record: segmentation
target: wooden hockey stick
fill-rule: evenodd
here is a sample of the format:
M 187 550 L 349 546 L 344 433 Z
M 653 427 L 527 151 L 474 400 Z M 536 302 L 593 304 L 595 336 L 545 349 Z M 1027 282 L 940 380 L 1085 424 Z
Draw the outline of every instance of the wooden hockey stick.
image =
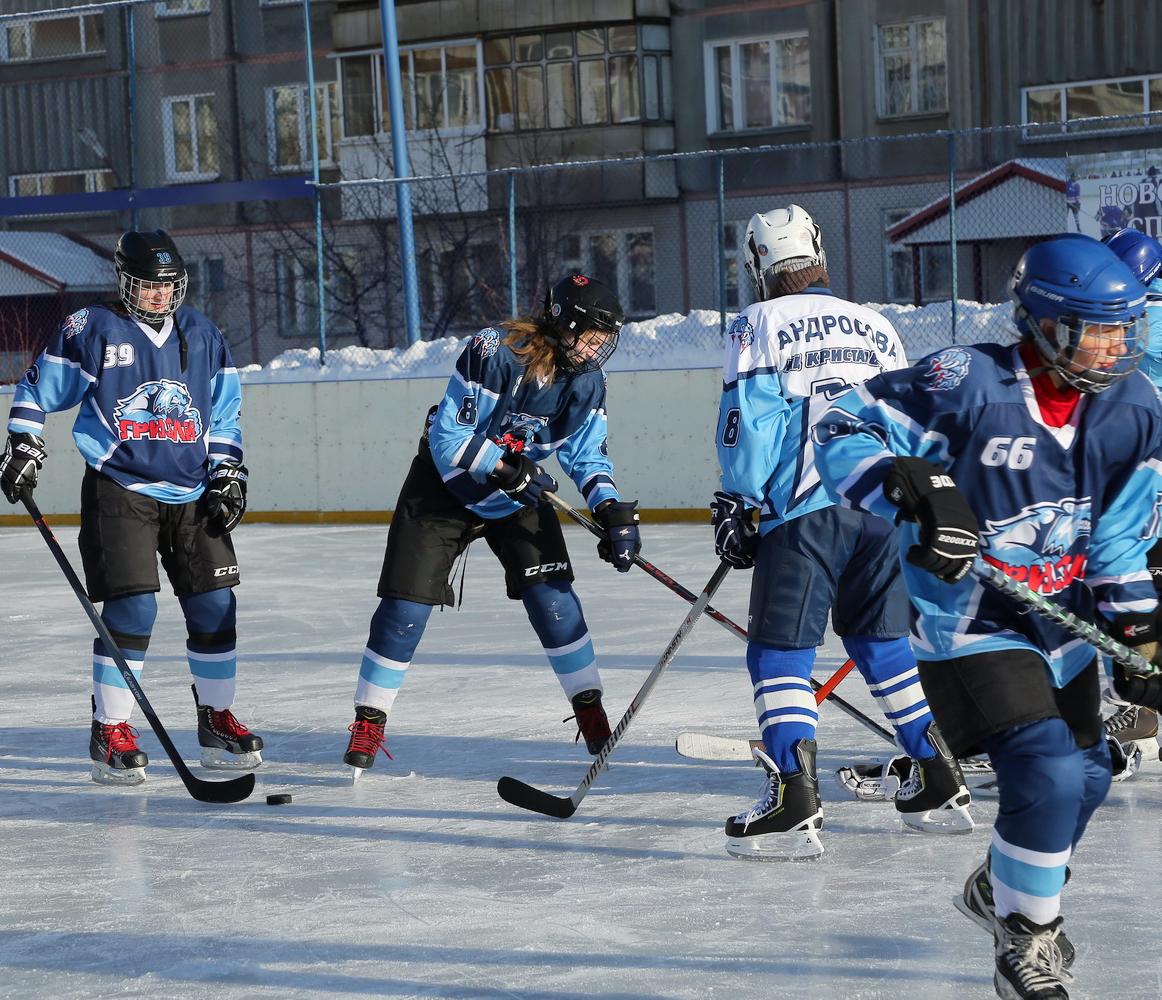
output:
M 29 493 L 26 489 L 21 499 L 117 667 L 125 682 L 173 764 L 190 795 L 198 801 L 214 803 L 230 803 L 247 799 L 255 786 L 255 774 L 248 774 L 224 781 L 208 781 L 195 777 L 181 757 L 125 659 L 116 642 L 90 600 L 62 548 Z
M 832 677 L 822 684 L 809 677 L 808 681 L 815 692 L 817 704 L 827 698 L 852 718 L 895 747 L 895 739 L 892 733 L 833 692 L 852 667 L 854 663 L 849 659 Z M 693 604 L 698 597 L 688 590 L 663 571 L 637 554 L 633 563 L 688 603 Z M 604 538 L 604 533 L 599 526 L 554 493 L 545 493 L 546 497 L 553 506 L 597 537 Z M 745 642 L 749 641 L 746 630 L 712 607 L 706 606 L 705 614 L 735 636 Z

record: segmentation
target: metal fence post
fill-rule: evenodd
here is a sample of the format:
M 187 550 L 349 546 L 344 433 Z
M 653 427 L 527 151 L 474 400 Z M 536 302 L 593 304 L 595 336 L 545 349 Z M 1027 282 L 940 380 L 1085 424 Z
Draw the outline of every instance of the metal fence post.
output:
M 949 173 L 949 228 L 951 287 L 951 341 L 954 345 L 957 340 L 958 259 L 956 229 L 956 132 L 951 132 L 948 137 Z
M 318 150 L 317 115 L 315 100 L 315 81 L 313 65 L 313 51 L 310 0 L 303 0 L 303 8 L 305 29 L 306 65 L 308 85 L 307 101 L 309 110 L 309 122 L 314 196 L 316 271 L 316 287 L 320 365 L 325 365 L 326 345 L 326 294 L 324 268 L 324 248 Z
M 508 217 L 508 238 L 510 297 L 511 315 L 515 318 L 518 314 L 517 283 L 517 256 L 515 214 L 515 173 L 509 172 L 508 177 L 507 201 Z
M 725 182 L 724 171 L 725 157 L 720 154 L 717 158 L 717 191 L 716 195 L 717 215 L 718 285 L 718 295 L 720 318 L 720 336 L 725 338 L 726 326 L 725 322 L 726 312 L 726 261 L 724 233 L 725 229 Z
M 129 138 L 129 174 L 131 206 L 130 215 L 130 228 L 136 231 L 139 227 L 139 213 L 136 205 L 137 171 L 137 77 L 135 25 L 135 9 L 133 4 L 125 7 L 128 73 L 128 116 Z

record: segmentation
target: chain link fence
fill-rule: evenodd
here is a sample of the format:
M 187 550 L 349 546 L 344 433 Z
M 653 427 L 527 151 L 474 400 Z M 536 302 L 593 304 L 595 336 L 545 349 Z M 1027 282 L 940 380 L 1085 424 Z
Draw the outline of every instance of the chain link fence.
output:
M 342 59 L 308 38 L 326 37 L 330 4 L 297 0 L 124 0 L 87 7 L 33 8 L 34 0 L 11 0 L 0 19 L 0 108 L 4 108 L 0 203 L 0 381 L 14 381 L 69 312 L 113 295 L 112 247 L 126 228 L 166 228 L 176 240 L 190 272 L 188 303 L 208 314 L 227 334 L 239 366 L 266 366 L 287 379 L 350 372 L 402 375 L 443 375 L 450 346 L 438 342 L 537 308 L 549 284 L 572 269 L 588 272 L 616 289 L 631 320 L 613 368 L 716 367 L 724 326 L 751 298 L 739 255 L 750 215 L 794 202 L 809 210 L 822 229 L 832 287 L 841 296 L 875 305 L 898 325 L 911 358 L 946 344 L 1011 336 L 1006 282 L 1020 253 L 1035 241 L 1068 229 L 1099 235 L 1114 225 L 1135 225 L 1157 235 L 1161 151 L 1141 148 L 1146 114 L 1110 122 L 1135 129 L 1109 132 L 1101 157 L 1037 156 L 1031 126 L 559 163 L 562 147 L 549 131 L 540 149 L 537 128 L 569 114 L 649 117 L 653 35 L 582 30 L 525 38 L 526 54 L 499 53 L 516 68 L 485 69 L 480 94 L 463 84 L 465 53 L 448 46 L 402 52 L 422 342 L 408 344 L 391 139 L 382 115 L 382 56 Z M 571 81 L 581 47 L 609 85 L 606 105 L 561 110 L 533 82 Z M 524 166 L 487 170 L 495 145 L 516 120 L 527 130 Z M 512 79 L 520 101 L 539 94 L 540 110 L 513 103 Z M 476 113 L 480 128 L 449 127 Z

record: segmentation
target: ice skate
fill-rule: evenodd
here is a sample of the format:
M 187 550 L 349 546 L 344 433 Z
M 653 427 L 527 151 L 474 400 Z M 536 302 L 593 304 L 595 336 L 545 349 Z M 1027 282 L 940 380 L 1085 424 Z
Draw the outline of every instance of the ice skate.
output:
M 927 730 L 928 739 L 938 751 L 934 757 L 924 760 L 911 759 L 910 773 L 893 798 L 902 821 L 909 827 L 923 832 L 956 834 L 971 832 L 976 826 L 968 810 L 971 797 L 958 764 L 945 743 L 936 726 L 932 723 Z
M 588 753 L 598 756 L 611 734 L 609 723 L 601 699 L 601 690 L 591 689 L 575 694 L 571 700 L 578 729 L 578 739 L 584 736 Z
M 1103 722 L 1103 729 L 1110 743 L 1114 781 L 1122 781 L 1136 773 L 1145 759 L 1162 759 L 1159 749 L 1158 730 L 1158 714 L 1154 710 L 1134 705 L 1122 705 L 1117 712 Z
M 137 746 L 138 731 L 126 721 L 116 724 L 103 724 L 93 718 L 90 737 L 91 777 L 95 783 L 115 785 L 139 785 L 146 780 L 145 768 L 149 763 L 147 755 Z
M 995 918 L 995 910 L 990 871 L 990 862 L 986 855 L 986 861 L 975 870 L 966 881 L 962 895 L 954 899 L 954 904 L 959 911 L 988 933 L 994 932 Z M 1062 958 L 1062 964 L 1065 969 L 1071 968 L 1075 958 L 1075 948 L 1063 931 L 1059 930 L 1056 939 Z M 1066 868 L 1066 880 L 1068 881 L 1070 870 Z
M 239 722 L 230 709 L 217 710 L 198 703 L 196 685 L 192 687 L 197 708 L 198 726 L 198 738 L 201 749 L 201 762 L 204 767 L 223 770 L 247 770 L 257 768 L 261 763 L 262 738 L 248 730 L 246 726 Z
M 1037 925 L 1019 912 L 995 921 L 994 932 L 996 959 L 994 986 L 999 997 L 1005 1000 L 1069 1000 L 1065 984 L 1072 981 L 1072 975 L 1064 968 L 1063 957 L 1059 944 L 1062 918 L 1058 917 L 1046 925 Z
M 823 822 L 816 770 L 816 742 L 803 738 L 795 744 L 794 750 L 800 764 L 799 772 L 781 775 L 764 750 L 756 749 L 754 753 L 767 773 L 764 794 L 748 811 L 727 819 L 726 828 L 726 851 L 734 857 L 757 860 L 813 860 L 825 853 L 819 835 Z
M 386 713 L 378 709 L 361 705 L 356 707 L 355 721 L 348 728 L 351 735 L 343 761 L 353 769 L 352 783 L 357 782 L 363 771 L 372 767 L 377 755 L 381 750 L 390 760 L 392 755 L 387 751 L 385 744 L 385 735 Z

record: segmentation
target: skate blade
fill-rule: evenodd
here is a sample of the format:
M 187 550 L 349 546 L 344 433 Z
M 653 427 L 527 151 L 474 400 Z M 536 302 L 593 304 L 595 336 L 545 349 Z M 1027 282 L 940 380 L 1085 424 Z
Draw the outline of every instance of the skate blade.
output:
M 940 834 L 965 834 L 973 832 L 975 825 L 966 805 L 946 805 L 939 808 L 920 813 L 899 813 L 900 817 L 906 827 L 917 832 Z
M 989 918 L 983 917 L 975 911 L 964 901 L 963 894 L 953 897 L 953 904 L 956 909 L 987 933 L 992 934 L 994 930 L 994 921 L 990 916 Z
M 353 786 L 357 784 L 365 769 L 357 767 L 351 767 L 351 783 Z
M 818 813 L 793 830 L 749 837 L 727 837 L 726 852 L 737 859 L 759 861 L 807 861 L 818 860 L 825 851 L 818 833 L 822 826 L 822 814 Z
M 98 784 L 128 786 L 140 785 L 146 781 L 145 768 L 115 769 L 101 762 L 93 762 L 91 769 L 91 780 Z
M 201 765 L 207 769 L 222 770 L 251 770 L 257 768 L 262 762 L 261 751 L 253 751 L 235 754 L 223 748 L 202 747 L 201 752 Z

